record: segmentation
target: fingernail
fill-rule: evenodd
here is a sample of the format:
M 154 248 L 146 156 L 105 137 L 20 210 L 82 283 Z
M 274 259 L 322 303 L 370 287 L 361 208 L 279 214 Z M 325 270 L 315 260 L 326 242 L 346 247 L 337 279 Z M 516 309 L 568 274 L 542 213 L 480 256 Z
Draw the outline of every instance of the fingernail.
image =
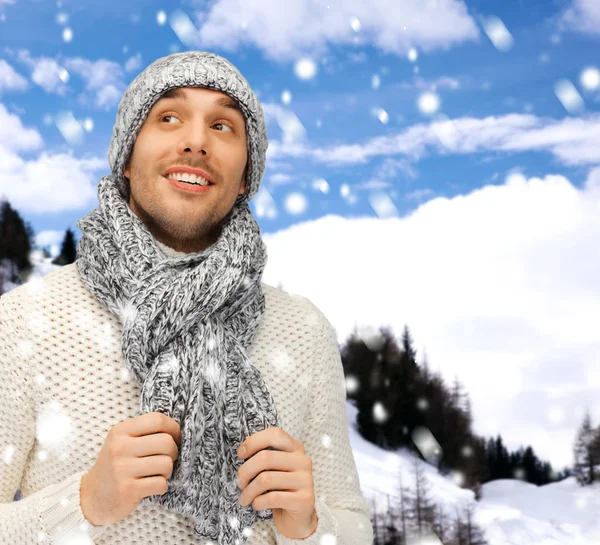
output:
M 242 457 L 245 455 L 246 451 L 246 447 L 244 446 L 242 446 L 239 451 L 239 456 Z

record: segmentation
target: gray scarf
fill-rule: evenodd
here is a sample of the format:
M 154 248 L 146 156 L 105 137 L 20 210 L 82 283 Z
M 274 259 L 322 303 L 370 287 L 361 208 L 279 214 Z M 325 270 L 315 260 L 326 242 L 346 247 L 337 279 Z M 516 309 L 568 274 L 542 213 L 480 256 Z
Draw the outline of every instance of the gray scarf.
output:
M 82 234 L 77 247 L 77 268 L 82 281 L 94 296 L 119 318 L 123 328 L 121 351 L 128 370 L 140 385 L 140 413 L 161 412 L 176 420 L 181 425 L 182 441 L 167 493 L 143 498 L 142 504 L 153 502 L 195 519 L 195 534 L 223 545 L 240 545 L 249 535 L 247 529 L 258 520 L 272 519 L 272 509 L 256 511 L 251 504 L 241 507 L 238 502 L 237 470 L 245 462 L 237 457 L 237 448 L 247 437 L 270 426 L 281 427 L 274 402 L 259 372 L 249 360 L 248 354 L 266 307 L 260 284 L 267 257 L 264 242 L 246 200 L 256 191 L 264 165 L 265 142 L 250 139 L 249 193 L 238 198 L 216 242 L 201 252 L 169 259 L 162 253 L 146 226 L 128 206 L 126 182 L 122 176 L 123 165 L 150 104 L 166 89 L 187 84 L 177 74 L 196 75 L 202 72 L 207 84 L 207 66 L 216 74 L 214 82 L 234 69 L 222 58 L 200 52 L 187 52 L 158 60 L 132 83 L 121 104 L 109 154 L 114 175 L 102 177 L 98 185 L 99 206 L 76 223 Z M 255 136 L 257 113 L 248 111 L 250 137 Z M 236 96 L 235 84 L 224 82 L 231 96 Z M 250 95 L 239 92 L 246 110 Z M 136 130 L 126 130 L 132 123 Z M 127 138 L 125 147 L 119 139 Z M 140 78 L 147 78 L 143 87 Z

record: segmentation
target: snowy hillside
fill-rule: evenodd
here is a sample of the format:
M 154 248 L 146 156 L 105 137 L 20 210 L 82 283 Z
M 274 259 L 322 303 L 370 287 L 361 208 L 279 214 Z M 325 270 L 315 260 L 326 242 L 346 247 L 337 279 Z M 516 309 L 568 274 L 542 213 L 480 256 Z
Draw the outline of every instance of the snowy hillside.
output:
M 574 476 L 557 483 L 538 486 L 518 480 L 496 480 L 482 486 L 482 499 L 475 503 L 474 521 L 482 530 L 489 545 L 600 545 L 600 483 L 590 487 L 579 487 Z M 378 512 L 385 512 L 387 505 L 387 493 L 393 505 L 398 500 L 399 474 L 401 474 L 403 487 L 414 489 L 413 461 L 417 458 L 409 451 L 387 452 L 364 440 L 356 431 L 356 408 L 349 400 L 347 408 L 350 439 L 364 495 L 371 504 L 376 500 Z M 462 489 L 453 483 L 451 478 L 439 475 L 434 467 L 418 459 L 423 466 L 434 500 L 443 502 L 447 514 L 453 514 L 456 507 L 460 510 L 470 501 L 474 501 L 474 492 Z M 436 545 L 436 541 L 427 541 L 427 545 Z
M 33 250 L 30 255 L 30 260 L 33 265 L 33 269 L 29 277 L 29 281 L 40 278 L 44 276 L 53 270 L 59 267 L 59 265 L 54 265 L 50 262 L 55 258 L 53 257 L 45 258 L 42 252 L 38 250 Z M 18 286 L 5 279 L 3 290 L 3 294 Z M 3 278 L 8 279 L 8 268 L 3 266 L 4 272 Z

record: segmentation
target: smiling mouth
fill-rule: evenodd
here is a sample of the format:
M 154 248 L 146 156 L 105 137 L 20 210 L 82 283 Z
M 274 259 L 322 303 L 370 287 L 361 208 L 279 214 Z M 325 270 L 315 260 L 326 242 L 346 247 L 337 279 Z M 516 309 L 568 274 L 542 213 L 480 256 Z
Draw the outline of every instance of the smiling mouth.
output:
M 184 180 L 178 180 L 173 178 L 169 178 L 166 176 L 162 176 L 168 181 L 175 181 L 181 183 L 185 183 L 189 185 L 206 187 L 206 185 L 210 186 L 214 185 L 213 183 L 207 180 L 209 184 L 201 184 L 190 182 L 188 182 Z
M 204 193 L 215 184 L 210 183 L 210 181 L 208 185 L 202 185 L 178 180 L 170 178 L 162 177 L 171 185 L 177 189 L 190 193 Z

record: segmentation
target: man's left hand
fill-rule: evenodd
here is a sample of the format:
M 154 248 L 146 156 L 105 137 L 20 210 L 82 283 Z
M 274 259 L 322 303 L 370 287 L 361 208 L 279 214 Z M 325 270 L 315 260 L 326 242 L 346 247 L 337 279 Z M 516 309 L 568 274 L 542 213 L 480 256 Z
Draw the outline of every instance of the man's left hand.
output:
M 311 457 L 307 456 L 303 444 L 280 428 L 272 426 L 252 435 L 243 441 L 238 450 L 238 456 L 247 461 L 238 469 L 238 485 L 242 490 L 239 500 L 240 505 L 244 506 L 251 503 L 256 510 L 272 509 L 274 523 L 279 532 L 291 539 L 303 539 L 313 534 L 319 522 L 316 511 Z M 269 446 L 278 450 L 262 450 Z

